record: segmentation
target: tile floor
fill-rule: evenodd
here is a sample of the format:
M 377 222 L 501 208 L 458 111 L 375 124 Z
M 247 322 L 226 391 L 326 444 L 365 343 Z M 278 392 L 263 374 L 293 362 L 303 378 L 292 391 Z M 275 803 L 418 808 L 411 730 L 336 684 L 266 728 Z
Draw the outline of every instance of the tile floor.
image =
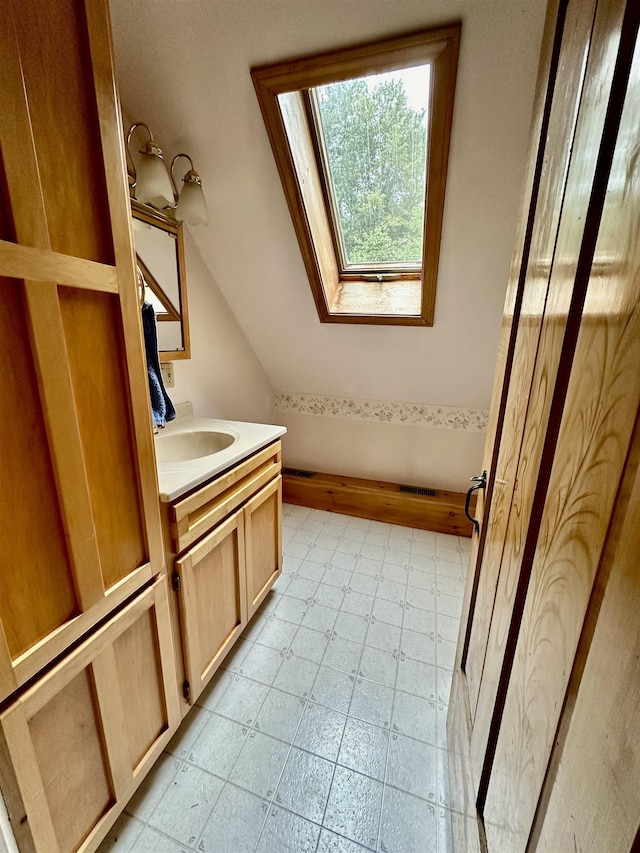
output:
M 450 853 L 450 835 L 445 724 L 469 540 L 285 504 L 283 526 L 284 567 L 280 579 L 99 850 L 123 853 L 284 853 L 357 853 L 368 850 L 386 853 Z

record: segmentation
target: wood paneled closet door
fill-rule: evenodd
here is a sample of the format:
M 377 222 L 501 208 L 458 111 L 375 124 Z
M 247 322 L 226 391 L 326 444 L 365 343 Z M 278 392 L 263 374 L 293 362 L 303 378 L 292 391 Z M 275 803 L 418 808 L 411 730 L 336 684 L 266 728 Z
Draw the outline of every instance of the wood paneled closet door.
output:
M 618 499 L 640 400 L 640 353 L 638 346 L 640 183 L 639 70 L 636 49 L 640 7 L 624 0 L 563 0 L 549 5 L 535 110 L 524 208 L 508 290 L 485 461 L 488 477 L 481 528 L 473 551 L 462 622 L 448 724 L 456 804 L 469 818 L 458 822 L 456 850 L 475 850 L 483 838 L 489 853 L 532 853 L 537 850 L 564 744 L 557 735 L 568 728 L 569 699 L 579 687 L 581 669 L 591 648 L 583 637 L 594 616 L 595 586 L 613 517 L 622 511 Z M 629 850 L 615 843 L 636 833 L 631 814 L 609 835 L 609 846 L 588 849 Z M 574 844 L 557 843 L 547 831 L 544 850 L 571 850 Z
M 107 0 L 65 0 L 44 3 L 33 0 L 1 0 L 0 5 L 0 315 L 0 361 L 3 371 L 3 415 L 0 421 L 0 568 L 2 576 L 0 603 L 0 700 L 11 693 L 161 569 L 163 561 L 153 448 L 135 276 L 121 124 L 114 76 Z

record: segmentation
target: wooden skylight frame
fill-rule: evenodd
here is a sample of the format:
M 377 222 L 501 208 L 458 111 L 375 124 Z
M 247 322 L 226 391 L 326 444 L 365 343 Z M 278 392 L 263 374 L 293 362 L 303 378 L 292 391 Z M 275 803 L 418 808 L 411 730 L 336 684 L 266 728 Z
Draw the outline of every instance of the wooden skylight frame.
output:
M 433 326 L 447 170 L 461 25 L 455 23 L 410 34 L 252 69 L 251 74 L 321 322 L 426 326 Z M 336 251 L 323 179 L 316 156 L 316 144 L 308 110 L 307 91 L 317 86 L 427 63 L 431 66 L 430 114 L 428 122 L 424 236 L 420 285 L 420 310 L 414 313 L 367 313 L 366 300 L 361 310 L 346 313 L 335 310 L 343 289 L 350 276 L 342 275 Z

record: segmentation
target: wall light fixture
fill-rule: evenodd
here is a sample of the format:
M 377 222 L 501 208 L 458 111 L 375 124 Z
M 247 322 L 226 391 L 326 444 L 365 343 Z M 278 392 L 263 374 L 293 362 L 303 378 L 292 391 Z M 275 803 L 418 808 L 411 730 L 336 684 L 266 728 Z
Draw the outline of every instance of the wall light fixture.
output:
M 177 219 L 192 225 L 208 225 L 208 214 L 206 201 L 202 188 L 201 178 L 195 170 L 190 156 L 184 152 L 174 155 L 168 170 L 164 158 L 163 151 L 154 140 L 152 132 L 147 125 L 141 122 L 135 122 L 130 128 L 126 137 L 126 150 L 129 162 L 129 185 L 131 194 L 141 203 L 150 205 Z M 133 133 L 139 128 L 144 128 L 150 137 L 139 150 L 140 157 L 136 168 L 129 150 L 129 146 Z M 174 168 L 178 158 L 185 158 L 189 161 L 190 169 L 182 176 L 183 186 L 179 194 L 174 179 Z

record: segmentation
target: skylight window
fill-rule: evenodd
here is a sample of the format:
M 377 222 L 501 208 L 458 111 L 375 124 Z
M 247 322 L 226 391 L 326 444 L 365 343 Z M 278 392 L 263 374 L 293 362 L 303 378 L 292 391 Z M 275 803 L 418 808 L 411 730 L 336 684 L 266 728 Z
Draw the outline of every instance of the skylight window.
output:
M 429 96 L 429 64 L 416 67 L 368 76 L 312 88 L 310 92 L 324 178 L 328 191 L 331 222 L 343 272 L 384 272 L 420 271 L 423 239 Z
M 459 24 L 254 70 L 252 75 L 321 322 L 433 325 L 441 228 L 460 29 Z

